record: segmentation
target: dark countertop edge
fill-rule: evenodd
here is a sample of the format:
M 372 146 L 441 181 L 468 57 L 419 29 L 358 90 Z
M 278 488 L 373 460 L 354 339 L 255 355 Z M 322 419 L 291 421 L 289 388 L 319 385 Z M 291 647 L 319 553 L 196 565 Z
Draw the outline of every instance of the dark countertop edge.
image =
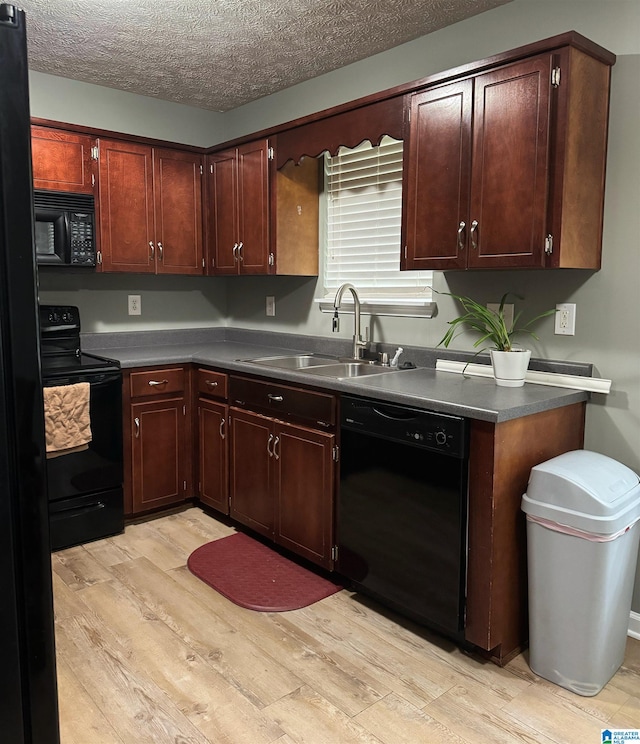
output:
M 412 391 L 387 389 L 375 385 L 379 381 L 397 375 L 428 373 L 431 381 L 449 383 L 448 377 L 455 373 L 437 372 L 431 366 L 413 370 L 392 372 L 356 380 L 341 380 L 314 376 L 308 373 L 258 365 L 246 360 L 248 351 L 250 357 L 297 353 L 311 350 L 304 337 L 287 334 L 273 334 L 283 341 L 298 341 L 302 345 L 275 347 L 266 344 L 276 339 L 263 334 L 251 335 L 251 341 L 260 341 L 260 345 L 249 342 L 247 336 L 242 336 L 242 341 L 220 338 L 220 334 L 215 334 L 215 340 L 208 334 L 208 342 L 185 343 L 184 335 L 180 343 L 164 345 L 90 348 L 91 353 L 116 358 L 124 369 L 172 364 L 193 364 L 270 379 L 283 383 L 301 384 L 312 388 L 376 399 L 488 422 L 497 423 L 588 400 L 587 392 L 546 386 L 527 385 L 531 400 L 510 405 L 482 407 L 431 396 L 426 392 L 423 396 Z M 523 388 L 496 390 L 494 383 L 487 378 L 475 378 L 476 384 L 487 386 L 488 394 L 521 395 Z M 222 343 L 233 354 L 233 348 L 237 348 L 238 358 L 220 357 L 210 346 Z M 539 388 L 546 390 L 546 396 L 536 395 L 531 388 Z

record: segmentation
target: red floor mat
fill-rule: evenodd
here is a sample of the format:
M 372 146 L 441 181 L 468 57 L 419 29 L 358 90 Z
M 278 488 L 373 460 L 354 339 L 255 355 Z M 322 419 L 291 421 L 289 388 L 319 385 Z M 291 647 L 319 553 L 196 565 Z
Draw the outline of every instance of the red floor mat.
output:
M 220 593 L 239 606 L 258 611 L 279 612 L 302 608 L 339 591 L 342 587 L 327 580 L 285 558 L 275 551 L 242 533 L 237 533 L 206 544 L 197 549 L 190 555 L 187 565 L 192 573 Z

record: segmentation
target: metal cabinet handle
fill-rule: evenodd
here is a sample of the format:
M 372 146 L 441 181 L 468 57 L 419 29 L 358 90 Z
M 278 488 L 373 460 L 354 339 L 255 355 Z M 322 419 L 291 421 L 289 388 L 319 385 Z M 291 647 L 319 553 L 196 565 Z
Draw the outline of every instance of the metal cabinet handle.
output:
M 243 241 L 238 244 L 237 254 L 240 262 L 243 262 L 244 260 L 242 252 L 243 248 Z
M 458 250 L 460 251 L 464 250 L 464 232 L 466 225 L 465 221 L 460 221 L 457 233 L 457 242 Z
M 477 220 L 473 220 L 471 224 L 471 229 L 470 231 L 472 248 L 475 250 L 477 249 L 478 245 L 476 237 L 478 225 L 479 224 Z
M 151 242 L 150 240 L 149 245 L 151 249 L 151 260 L 153 261 L 155 258 L 155 247 L 152 241 Z
M 233 247 L 232 252 L 234 262 L 237 262 L 238 260 L 237 251 L 238 253 L 238 245 L 236 242 Z
M 268 439 L 267 446 L 267 451 L 269 456 L 273 458 L 273 452 L 270 447 L 271 443 L 274 439 L 274 435 L 270 434 Z
M 280 437 L 278 436 L 277 435 L 273 444 L 273 453 L 276 460 L 280 460 L 280 456 L 278 452 L 276 452 L 276 447 L 279 445 L 280 441 Z
M 221 421 L 219 429 L 220 437 L 220 438 L 224 440 L 226 435 L 225 434 L 225 418 L 222 418 Z
M 148 381 L 148 385 L 153 387 L 154 386 L 158 386 L 163 385 L 168 383 L 168 379 L 164 379 L 159 381 L 151 380 Z
M 218 386 L 218 382 L 216 381 L 205 380 L 205 384 L 210 387 L 214 388 Z
M 135 419 L 134 417 L 135 433 L 135 438 L 139 438 L 140 430 L 140 420 L 137 416 Z
M 282 402 L 284 399 L 282 395 L 276 395 L 269 393 L 267 396 L 270 401 L 275 402 Z
M 163 261 L 163 247 L 161 242 L 158 242 L 159 260 L 162 261 Z

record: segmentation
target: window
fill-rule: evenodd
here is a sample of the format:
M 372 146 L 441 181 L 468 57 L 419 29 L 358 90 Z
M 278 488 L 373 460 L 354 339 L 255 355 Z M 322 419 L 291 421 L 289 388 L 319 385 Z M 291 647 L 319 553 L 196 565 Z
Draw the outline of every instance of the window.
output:
M 325 300 L 332 300 L 338 287 L 347 281 L 353 284 L 367 305 L 375 305 L 378 312 L 381 306 L 411 306 L 415 308 L 431 303 L 432 271 L 400 271 L 402 196 L 402 172 L 403 142 L 385 136 L 377 148 L 366 142 L 353 149 L 341 148 L 335 157 L 325 156 L 326 236 L 323 272 Z M 424 312 L 399 314 L 425 314 Z

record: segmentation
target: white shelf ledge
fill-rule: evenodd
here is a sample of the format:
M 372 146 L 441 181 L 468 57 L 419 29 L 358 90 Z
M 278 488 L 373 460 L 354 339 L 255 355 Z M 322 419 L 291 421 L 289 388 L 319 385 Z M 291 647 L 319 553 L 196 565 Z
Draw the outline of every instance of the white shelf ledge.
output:
M 610 392 L 612 381 L 607 379 L 529 370 L 525 377 L 525 382 L 581 390 L 598 393 L 606 394 Z M 491 365 L 466 363 L 452 360 L 436 359 L 436 370 L 461 374 L 472 376 L 493 377 L 493 370 Z

